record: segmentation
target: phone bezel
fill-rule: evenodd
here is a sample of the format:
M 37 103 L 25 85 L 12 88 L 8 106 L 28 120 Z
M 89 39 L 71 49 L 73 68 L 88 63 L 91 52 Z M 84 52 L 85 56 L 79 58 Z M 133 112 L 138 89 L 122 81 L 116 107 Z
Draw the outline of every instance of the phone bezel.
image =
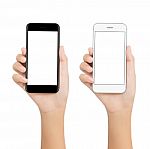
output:
M 60 39 L 60 26 L 56 23 L 29 23 L 28 25 L 27 23 L 26 30 L 26 58 L 27 58 L 26 63 L 26 77 L 28 80 L 28 31 L 58 31 L 57 53 L 57 85 L 28 85 L 26 82 L 25 88 L 27 92 L 32 93 L 57 93 L 59 90 L 60 75 L 59 68 L 60 66 L 59 62 L 60 64 L 59 55 Z
M 126 56 L 127 40 L 127 26 L 123 23 L 96 23 L 95 25 L 94 23 L 93 30 L 93 78 L 95 81 L 94 75 L 95 77 L 95 56 L 94 58 L 95 53 L 95 49 L 94 45 L 95 41 L 95 33 L 96 31 L 100 31 L 105 32 L 103 31 L 110 32 L 114 31 L 118 32 L 116 31 L 121 31 L 125 32 L 124 45 L 124 84 L 97 84 L 93 83 L 93 91 L 97 93 L 121 93 L 125 92 L 126 88 L 126 79 L 127 81 L 126 76 L 127 76 L 126 73 Z

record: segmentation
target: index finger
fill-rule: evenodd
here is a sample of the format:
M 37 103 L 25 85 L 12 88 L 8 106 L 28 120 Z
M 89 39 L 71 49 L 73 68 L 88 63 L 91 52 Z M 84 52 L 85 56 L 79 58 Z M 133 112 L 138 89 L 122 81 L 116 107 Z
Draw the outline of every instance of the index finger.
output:
M 22 54 L 23 55 L 25 56 L 26 54 L 26 48 L 22 47 L 24 48 L 21 48 Z
M 93 50 L 90 46 L 90 48 L 88 48 L 88 51 L 91 56 L 93 56 Z

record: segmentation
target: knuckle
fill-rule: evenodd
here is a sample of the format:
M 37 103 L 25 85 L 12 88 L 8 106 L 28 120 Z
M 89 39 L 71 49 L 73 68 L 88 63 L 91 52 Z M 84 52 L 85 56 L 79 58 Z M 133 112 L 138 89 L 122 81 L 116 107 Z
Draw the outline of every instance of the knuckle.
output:
M 22 66 L 18 61 L 17 66 L 17 67 L 20 71 L 22 67 Z
M 12 77 L 12 78 L 15 82 L 16 78 L 16 74 L 13 74 Z
M 80 74 L 79 77 L 79 78 L 82 82 L 83 74 Z
M 16 57 L 17 62 L 18 61 L 20 56 L 20 55 L 19 53 Z
M 88 56 L 88 54 L 86 54 L 83 56 L 83 60 L 86 61 Z
M 83 67 L 83 61 L 80 65 L 80 69 L 84 68 Z
M 16 62 L 12 65 L 12 67 L 15 71 Z

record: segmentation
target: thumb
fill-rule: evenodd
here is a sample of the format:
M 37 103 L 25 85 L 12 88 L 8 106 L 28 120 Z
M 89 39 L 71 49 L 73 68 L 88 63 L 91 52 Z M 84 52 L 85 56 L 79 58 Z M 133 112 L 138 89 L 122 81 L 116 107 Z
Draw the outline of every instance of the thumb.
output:
M 127 62 L 134 62 L 134 58 L 132 54 L 131 47 L 132 46 L 127 46 L 126 54 L 127 52 L 126 56 L 127 54 Z
M 134 56 L 132 54 L 130 45 L 129 47 L 128 45 L 126 53 L 127 59 L 126 57 L 127 61 L 127 88 L 135 88 L 135 78 L 136 80 L 135 71 Z
M 126 55 L 127 59 L 126 57 L 127 63 L 127 68 L 130 67 L 131 67 L 133 71 L 135 69 L 134 66 L 134 57 L 132 53 L 131 48 L 132 47 L 128 46 L 126 51 Z
M 60 62 L 66 62 L 67 61 L 67 57 L 64 50 L 64 46 L 60 46 L 59 54 L 60 60 Z
M 64 50 L 64 47 L 62 46 L 60 46 L 59 54 L 60 60 L 60 86 L 63 87 L 64 87 L 64 85 L 68 86 L 68 78 L 69 80 L 68 73 L 68 60 Z

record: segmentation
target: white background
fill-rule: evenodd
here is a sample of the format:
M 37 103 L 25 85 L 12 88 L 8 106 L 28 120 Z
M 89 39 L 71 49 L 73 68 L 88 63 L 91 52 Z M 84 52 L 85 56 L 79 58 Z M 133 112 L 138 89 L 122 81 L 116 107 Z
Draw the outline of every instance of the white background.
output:
M 58 32 L 42 31 L 28 31 L 28 73 L 28 85 L 57 85 L 57 46 Z
M 123 22 L 127 24 L 128 28 L 128 42 L 132 47 L 136 62 L 137 88 L 133 112 L 132 119 L 132 127 L 133 145 L 135 149 L 150 149 L 150 93 L 150 43 L 150 1 L 148 0 L 73 0 L 63 0 L 26 0 L 22 1 L 18 0 L 1 0 L 0 3 L 0 149 L 25 149 L 29 148 L 36 149 L 40 148 L 40 116 L 37 107 L 24 91 L 14 84 L 11 78 L 13 72 L 12 69 L 12 64 L 14 63 L 16 54 L 19 52 L 21 47 L 25 45 L 25 27 L 28 22 L 56 22 L 60 24 L 61 28 L 61 42 L 65 47 L 69 60 L 70 86 L 70 91 L 65 118 L 65 126 L 66 144 L 68 149 L 94 149 L 107 148 L 107 117 L 105 109 L 95 96 L 83 85 L 79 81 L 78 77 L 80 73 L 79 65 L 82 60 L 82 56 L 86 52 L 88 47 L 92 46 L 92 27 L 95 22 Z
M 122 32 L 96 32 L 95 35 L 95 65 L 94 71 L 96 72 L 94 73 L 95 79 L 95 84 L 124 84 L 125 73 L 124 69 L 125 64 L 124 59 L 125 61 L 124 47 L 125 41 L 124 41 L 126 33 Z

